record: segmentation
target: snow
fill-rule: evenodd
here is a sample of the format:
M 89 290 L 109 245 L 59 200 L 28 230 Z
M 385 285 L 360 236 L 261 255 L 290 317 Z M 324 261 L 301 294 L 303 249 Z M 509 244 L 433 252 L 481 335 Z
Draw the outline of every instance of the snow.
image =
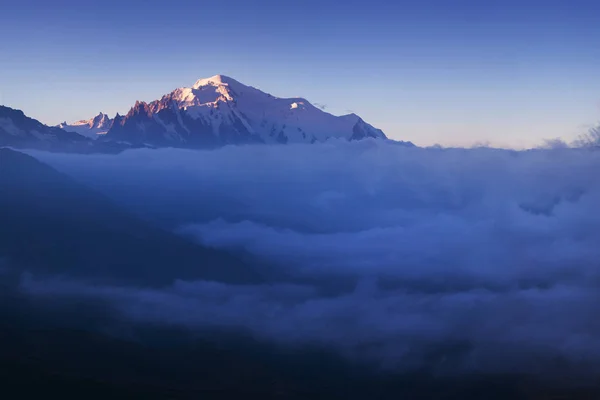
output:
M 180 88 L 172 92 L 172 99 L 177 103 L 180 108 L 187 107 L 194 105 L 197 100 L 192 88 Z
M 241 85 L 240 83 L 229 77 L 222 75 L 214 75 L 214 76 L 207 78 L 200 79 L 196 81 L 192 88 L 197 89 L 204 86 L 215 85 L 227 85 L 233 82 Z
M 85 126 L 89 128 L 89 125 L 91 120 L 79 120 L 81 121 L 77 121 L 70 125 L 73 126 Z M 65 122 L 62 124 L 67 125 L 68 125 L 65 120 Z
M 88 120 L 83 120 L 77 121 L 71 124 L 67 124 L 66 122 L 59 124 L 58 127 L 66 131 L 73 132 L 89 138 L 96 139 L 100 135 L 106 134 L 110 128 L 113 120 L 109 118 L 109 116 L 101 112 L 96 116 Z
M 222 75 L 216 75 L 209 78 L 199 79 L 190 89 L 177 89 L 180 93 L 184 93 L 188 96 L 193 95 L 196 99 L 185 98 L 185 104 L 190 115 L 197 118 L 208 114 L 201 109 L 208 107 L 212 108 L 219 103 L 234 103 L 231 107 L 219 109 L 219 112 L 225 114 L 223 120 L 229 120 L 227 113 L 232 113 L 237 115 L 250 132 L 256 132 L 267 142 L 277 141 L 277 134 L 271 136 L 272 132 L 282 132 L 289 142 L 310 142 L 314 138 L 318 141 L 324 141 L 331 137 L 338 138 L 349 138 L 353 132 L 354 125 L 359 121 L 359 117 L 354 114 L 338 117 L 319 109 L 303 98 L 278 98 L 252 87 L 247 86 L 229 77 Z M 178 93 L 177 98 L 184 99 Z M 297 114 L 301 110 L 303 114 Z

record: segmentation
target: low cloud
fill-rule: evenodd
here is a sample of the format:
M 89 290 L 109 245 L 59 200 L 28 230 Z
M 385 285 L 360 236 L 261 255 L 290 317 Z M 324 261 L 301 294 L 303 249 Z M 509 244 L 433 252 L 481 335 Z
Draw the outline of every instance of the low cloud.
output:
M 242 248 L 285 271 L 294 283 L 275 282 L 267 286 L 231 286 L 206 282 L 180 282 L 163 290 L 88 286 L 75 282 L 23 279 L 22 290 L 33 295 L 95 296 L 115 303 L 123 314 L 134 321 L 175 324 L 191 328 L 224 327 L 249 330 L 259 337 L 288 344 L 319 343 L 352 357 L 363 357 L 394 366 L 417 366 L 423 363 L 452 371 L 451 365 L 470 370 L 546 369 L 550 360 L 565 359 L 574 366 L 600 366 L 600 324 L 595 323 L 599 304 L 600 216 L 596 210 L 600 200 L 600 153 L 586 149 L 570 149 L 550 145 L 551 149 L 520 152 L 487 148 L 467 149 L 410 148 L 370 140 L 350 143 L 335 141 L 317 145 L 233 146 L 211 151 L 166 149 L 129 151 L 118 155 L 61 155 L 35 152 L 31 154 L 102 192 L 143 217 L 157 220 L 201 243 L 224 249 Z M 323 290 L 339 282 L 339 290 Z
M 430 293 L 383 289 L 370 280 L 363 281 L 351 292 L 336 296 L 318 296 L 312 288 L 292 285 L 279 285 L 238 287 L 209 282 L 180 282 L 163 290 L 128 287 L 89 286 L 76 282 L 40 280 L 29 278 L 21 281 L 21 290 L 30 295 L 55 299 L 62 297 L 109 302 L 124 318 L 134 323 L 186 327 L 201 332 L 215 329 L 250 332 L 257 338 L 291 346 L 317 345 L 336 350 L 346 357 L 375 363 L 392 368 L 407 369 L 427 366 L 438 372 L 454 373 L 459 369 L 465 372 L 545 372 L 550 361 L 565 360 L 573 367 L 596 367 L 600 352 L 600 324 L 595 323 L 600 298 L 596 289 L 564 286 L 541 289 L 514 289 L 501 292 L 479 289 Z

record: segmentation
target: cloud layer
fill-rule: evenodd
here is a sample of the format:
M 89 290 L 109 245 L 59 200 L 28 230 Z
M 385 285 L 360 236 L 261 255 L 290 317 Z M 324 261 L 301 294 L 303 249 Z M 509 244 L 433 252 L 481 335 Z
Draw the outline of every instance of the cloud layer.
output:
M 274 283 L 268 286 L 230 286 L 206 282 L 180 282 L 161 291 L 135 288 L 89 287 L 75 282 L 23 280 L 22 289 L 36 295 L 94 296 L 116 302 L 125 316 L 137 321 L 182 325 L 200 329 L 208 327 L 244 328 L 263 338 L 291 344 L 319 343 L 351 356 L 364 357 L 395 366 L 437 365 L 458 365 L 469 370 L 499 370 L 549 368 L 548 361 L 563 357 L 573 366 L 600 365 L 600 324 L 595 322 L 599 306 L 600 214 L 596 212 L 600 199 L 600 152 L 578 149 L 557 149 L 522 152 L 488 149 L 420 149 L 370 141 L 350 143 L 336 142 L 314 145 L 228 147 L 210 152 L 170 149 L 129 151 L 119 155 L 66 155 L 31 153 L 35 156 L 104 193 L 147 218 L 155 219 L 200 242 L 222 248 L 243 248 L 296 279 L 295 283 Z

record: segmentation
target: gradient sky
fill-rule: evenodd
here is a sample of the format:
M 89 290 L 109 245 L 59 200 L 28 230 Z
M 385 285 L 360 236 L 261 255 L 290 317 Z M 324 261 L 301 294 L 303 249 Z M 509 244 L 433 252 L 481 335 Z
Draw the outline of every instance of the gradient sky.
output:
M 153 100 L 177 87 L 190 86 L 196 79 L 221 73 L 280 97 L 302 96 L 336 114 L 356 112 L 368 122 L 384 130 L 392 138 L 410 140 L 418 144 L 470 145 L 478 142 L 519 148 L 538 144 L 545 138 L 563 137 L 570 140 L 600 119 L 600 3 L 592 1 L 486 1 L 460 0 L 380 1 L 329 0 L 241 1 L 156 1 L 152 0 L 52 1 L 3 1 L 0 24 L 0 103 L 20 109 L 47 124 L 89 118 L 101 111 L 111 114 L 127 112 L 136 100 Z

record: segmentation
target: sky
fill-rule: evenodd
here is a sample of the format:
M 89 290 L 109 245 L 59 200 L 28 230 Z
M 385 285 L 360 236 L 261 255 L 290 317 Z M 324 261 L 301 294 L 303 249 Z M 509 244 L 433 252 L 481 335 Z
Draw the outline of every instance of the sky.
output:
M 0 19 L 0 104 L 21 109 L 28 115 L 48 124 L 89 118 L 99 113 L 126 113 L 136 100 L 152 101 L 178 87 L 192 85 L 197 79 L 221 73 L 280 97 L 301 96 L 337 115 L 354 112 L 395 139 L 409 140 L 419 145 L 469 146 L 479 144 L 517 148 L 534 146 L 546 139 L 560 137 L 570 141 L 600 119 L 600 81 L 597 70 L 600 59 L 600 24 L 596 23 L 600 5 L 592 1 L 489 0 L 355 1 L 308 0 L 298 1 L 159 1 L 149 0 L 55 1 L 5 0 Z

